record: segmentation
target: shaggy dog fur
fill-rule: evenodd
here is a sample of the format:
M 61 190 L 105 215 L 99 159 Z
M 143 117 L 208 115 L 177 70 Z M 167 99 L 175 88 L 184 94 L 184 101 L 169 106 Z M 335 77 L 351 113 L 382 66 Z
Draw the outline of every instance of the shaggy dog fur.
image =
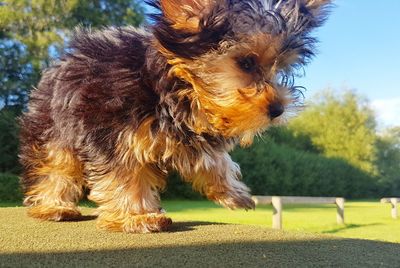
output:
M 209 199 L 229 208 L 255 208 L 249 190 L 240 180 L 240 167 L 232 161 L 228 153 L 236 144 L 249 145 L 256 135 L 281 118 L 284 109 L 290 107 L 295 99 L 296 88 L 292 84 L 293 71 L 306 64 L 313 54 L 315 39 L 309 35 L 311 30 L 321 25 L 326 17 L 330 0 L 155 0 L 150 2 L 159 12 L 152 15 L 155 24 L 141 30 L 130 27 L 122 28 L 108 28 L 101 31 L 78 29 L 70 44 L 69 52 L 56 64 L 44 73 L 38 88 L 32 92 L 28 112 L 22 117 L 21 148 L 20 160 L 24 168 L 22 182 L 29 215 L 36 218 L 58 221 L 75 219 L 81 216 L 76 206 L 86 187 L 90 189 L 89 199 L 98 204 L 98 226 L 103 229 L 130 233 L 162 231 L 171 223 L 160 208 L 159 191 L 165 188 L 168 170 L 177 170 L 184 179 Z

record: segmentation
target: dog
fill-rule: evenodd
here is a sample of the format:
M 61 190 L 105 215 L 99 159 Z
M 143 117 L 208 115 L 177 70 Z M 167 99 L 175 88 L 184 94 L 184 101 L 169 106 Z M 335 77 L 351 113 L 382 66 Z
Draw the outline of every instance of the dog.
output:
M 294 86 L 293 79 L 297 70 L 307 64 L 314 54 L 316 40 L 311 34 L 312 30 L 322 25 L 328 16 L 331 0 L 153 0 L 147 2 L 157 10 L 151 16 L 153 22 L 141 30 L 132 27 L 110 28 L 93 31 L 80 28 L 76 29 L 66 54 L 44 73 L 38 87 L 31 92 L 28 110 L 21 118 L 21 139 L 20 160 L 24 170 L 21 180 L 29 216 L 43 220 L 60 221 L 77 219 L 82 216 L 76 205 L 87 188 L 89 192 L 88 198 L 97 204 L 97 226 L 101 229 L 131 233 L 163 232 L 172 222 L 160 206 L 159 192 L 166 187 L 168 171 L 174 170 L 195 189 L 211 200 L 231 209 L 253 209 L 255 205 L 251 198 L 250 191 L 240 180 L 241 176 L 239 165 L 232 160 L 229 153 L 236 145 L 246 146 L 252 143 L 253 138 L 283 118 L 286 110 L 296 103 L 298 88 Z

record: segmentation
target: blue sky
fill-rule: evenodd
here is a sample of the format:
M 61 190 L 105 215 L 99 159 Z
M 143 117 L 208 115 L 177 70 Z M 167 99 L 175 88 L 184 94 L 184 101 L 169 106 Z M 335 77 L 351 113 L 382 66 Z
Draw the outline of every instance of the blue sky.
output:
M 323 88 L 330 87 L 335 90 L 352 89 L 369 99 L 377 114 L 380 126 L 400 125 L 400 18 L 400 0 L 384 0 L 380 1 L 370 0 L 335 0 L 336 5 L 327 23 L 317 32 L 317 36 L 320 40 L 319 53 L 312 63 L 306 67 L 306 76 L 297 81 L 308 89 L 305 95 L 307 99 Z

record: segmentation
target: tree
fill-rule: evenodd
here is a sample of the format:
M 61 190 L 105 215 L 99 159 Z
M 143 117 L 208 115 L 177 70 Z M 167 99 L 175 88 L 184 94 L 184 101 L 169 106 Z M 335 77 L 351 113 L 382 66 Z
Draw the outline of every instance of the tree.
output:
M 326 91 L 316 97 L 314 101 L 309 103 L 304 111 L 290 123 L 289 128 L 293 131 L 295 135 L 305 135 L 310 137 L 312 142 L 325 156 L 342 158 L 362 170 L 371 174 L 375 174 L 377 170 L 375 165 L 376 155 L 375 143 L 376 141 L 375 122 L 374 115 L 367 101 L 361 98 L 351 91 L 347 91 L 342 94 L 335 94 L 331 91 Z
M 9 106 L 1 110 L 0 111 L 0 174 L 5 172 L 14 173 L 18 173 L 19 169 L 17 154 L 18 148 L 18 126 L 15 119 L 19 114 L 19 107 L 13 107 Z
M 57 58 L 64 50 L 65 45 L 68 41 L 75 26 L 80 25 L 96 28 L 109 25 L 119 26 L 124 25 L 132 25 L 137 26 L 144 20 L 143 9 L 138 0 L 89 0 L 85 1 L 73 0 L 2 0 L 0 4 L 0 172 L 17 172 L 18 130 L 17 117 L 25 106 L 31 89 L 37 84 L 42 70 L 49 66 L 52 58 Z
M 64 49 L 64 45 L 70 36 L 75 26 L 80 25 L 89 26 L 95 28 L 108 25 L 120 26 L 128 24 L 138 26 L 144 19 L 143 8 L 138 1 L 128 0 L 90 0 L 86 1 L 70 0 L 5 0 L 0 3 L 0 48 L 6 48 L 7 53 L 1 53 L 7 62 L 1 62 L 2 75 L 0 79 L 3 84 L 2 99 L 4 103 L 6 99 L 22 93 L 27 94 L 31 87 L 37 83 L 42 69 L 48 66 L 52 58 L 59 56 Z M 20 69 L 29 70 L 29 77 L 16 77 L 12 74 L 17 70 L 15 63 L 19 63 Z M 21 81 L 29 83 L 24 92 L 17 85 L 21 84 Z M 14 67 L 10 68 L 10 61 Z M 20 101 L 27 101 L 25 97 Z M 3 81 L 7 81 L 6 86 Z
M 22 109 L 24 103 L 26 103 L 28 96 L 28 90 L 37 79 L 30 63 L 25 61 L 27 57 L 26 53 L 23 49 L 22 46 L 10 40 L 3 40 L 0 43 L 0 99 L 2 103 L 0 101 L 0 107 L 3 106 L 8 107 L 17 105 Z
M 400 195 L 400 127 L 394 127 L 389 129 L 385 130 L 385 132 L 378 136 L 377 145 L 378 152 L 377 159 L 377 164 L 380 177 L 379 183 L 383 189 L 383 194 L 396 196 Z

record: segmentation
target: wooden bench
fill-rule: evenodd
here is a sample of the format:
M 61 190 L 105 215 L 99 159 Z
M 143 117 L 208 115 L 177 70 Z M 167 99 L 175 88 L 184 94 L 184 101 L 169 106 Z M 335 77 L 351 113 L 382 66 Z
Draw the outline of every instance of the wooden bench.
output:
M 345 199 L 340 197 L 310 197 L 288 196 L 253 196 L 252 198 L 256 205 L 265 205 L 272 204 L 273 210 L 272 228 L 277 229 L 282 229 L 282 216 L 283 204 L 336 204 L 337 208 L 337 224 L 344 224 L 344 207 Z
M 400 198 L 392 197 L 389 198 L 387 197 L 380 199 L 381 203 L 390 203 L 391 205 L 391 214 L 393 219 L 397 219 L 398 217 L 398 213 L 397 206 L 399 202 L 400 204 Z

